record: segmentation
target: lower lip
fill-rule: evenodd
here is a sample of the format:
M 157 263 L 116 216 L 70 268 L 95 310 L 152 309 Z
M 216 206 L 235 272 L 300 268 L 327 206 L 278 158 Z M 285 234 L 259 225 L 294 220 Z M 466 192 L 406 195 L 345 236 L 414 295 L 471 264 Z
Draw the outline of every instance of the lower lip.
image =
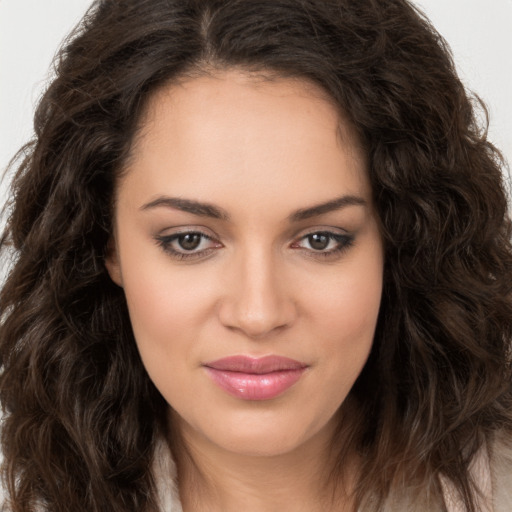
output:
M 221 370 L 205 367 L 209 375 L 218 386 L 231 395 L 244 400 L 268 400 L 276 397 L 282 394 L 300 379 L 306 368 L 278 371 L 262 374 L 253 374 Z

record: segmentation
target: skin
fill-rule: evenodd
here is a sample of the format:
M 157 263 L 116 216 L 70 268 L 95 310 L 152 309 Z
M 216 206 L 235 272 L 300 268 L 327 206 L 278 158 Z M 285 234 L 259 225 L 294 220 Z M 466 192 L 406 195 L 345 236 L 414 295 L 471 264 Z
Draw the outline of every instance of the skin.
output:
M 333 416 L 344 402 L 371 349 L 382 292 L 383 252 L 364 157 L 351 133 L 332 104 L 314 84 L 290 79 L 261 80 L 233 69 L 162 88 L 150 100 L 132 154 L 117 188 L 114 247 L 106 265 L 113 280 L 124 289 L 137 344 L 147 372 L 170 406 L 170 418 L 186 450 L 176 454 L 183 510 L 274 511 L 329 510 L 322 501 L 329 446 L 337 419 Z M 242 354 L 257 357 L 273 354 L 291 358 L 309 365 L 300 380 L 281 395 L 270 400 L 254 401 L 232 397 L 213 382 L 202 365 L 223 357 Z M 211 239 L 201 237 L 191 259 L 177 259 L 171 249 L 186 253 L 179 239 L 168 240 L 176 232 L 201 232 Z M 207 203 L 222 211 L 223 219 L 181 210 L 169 197 Z M 338 204 L 300 220 L 296 212 L 346 196 L 358 199 L 352 204 Z M 309 234 L 328 231 L 342 238 L 327 237 L 325 247 L 318 249 Z M 344 491 L 335 510 L 350 510 L 350 502 Z

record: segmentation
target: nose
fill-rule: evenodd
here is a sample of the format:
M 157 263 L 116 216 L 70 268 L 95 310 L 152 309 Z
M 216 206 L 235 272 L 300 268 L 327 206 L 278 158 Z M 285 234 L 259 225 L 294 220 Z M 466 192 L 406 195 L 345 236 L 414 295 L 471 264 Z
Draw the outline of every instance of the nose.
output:
M 253 339 L 261 339 L 269 335 L 292 325 L 297 316 L 297 307 L 294 297 L 292 283 L 289 283 L 282 267 L 270 253 L 265 253 L 261 251 L 248 251 L 231 264 L 228 270 L 229 277 L 219 309 L 219 317 L 222 324 L 232 330 L 236 330 Z

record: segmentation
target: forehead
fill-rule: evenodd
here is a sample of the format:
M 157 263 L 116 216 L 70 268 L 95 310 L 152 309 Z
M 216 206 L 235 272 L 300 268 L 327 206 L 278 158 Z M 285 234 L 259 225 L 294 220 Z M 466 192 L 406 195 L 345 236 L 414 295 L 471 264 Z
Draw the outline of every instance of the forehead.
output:
M 202 76 L 163 87 L 151 97 L 141 121 L 139 130 L 126 171 L 127 176 L 138 174 L 162 187 L 173 187 L 173 194 L 189 195 L 192 187 L 195 194 L 230 191 L 234 194 L 250 186 L 256 191 L 276 195 L 287 189 L 294 189 L 298 195 L 306 195 L 305 202 L 323 201 L 328 195 L 328 190 L 335 185 L 344 193 L 360 194 L 369 190 L 364 156 L 352 131 L 342 119 L 339 110 L 319 86 L 302 80 L 285 78 L 263 79 L 234 70 L 214 75 Z

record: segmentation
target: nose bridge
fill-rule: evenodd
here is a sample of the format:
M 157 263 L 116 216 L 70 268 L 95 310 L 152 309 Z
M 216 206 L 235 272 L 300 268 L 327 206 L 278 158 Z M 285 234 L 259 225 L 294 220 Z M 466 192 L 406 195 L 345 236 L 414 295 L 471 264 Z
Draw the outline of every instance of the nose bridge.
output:
M 286 277 L 279 259 L 271 247 L 260 244 L 249 244 L 238 251 L 229 271 L 231 274 L 223 308 L 223 323 L 227 326 L 241 330 L 247 335 L 254 338 L 264 336 L 277 328 L 287 326 L 293 321 L 295 314 L 295 308 L 290 288 L 286 285 Z

